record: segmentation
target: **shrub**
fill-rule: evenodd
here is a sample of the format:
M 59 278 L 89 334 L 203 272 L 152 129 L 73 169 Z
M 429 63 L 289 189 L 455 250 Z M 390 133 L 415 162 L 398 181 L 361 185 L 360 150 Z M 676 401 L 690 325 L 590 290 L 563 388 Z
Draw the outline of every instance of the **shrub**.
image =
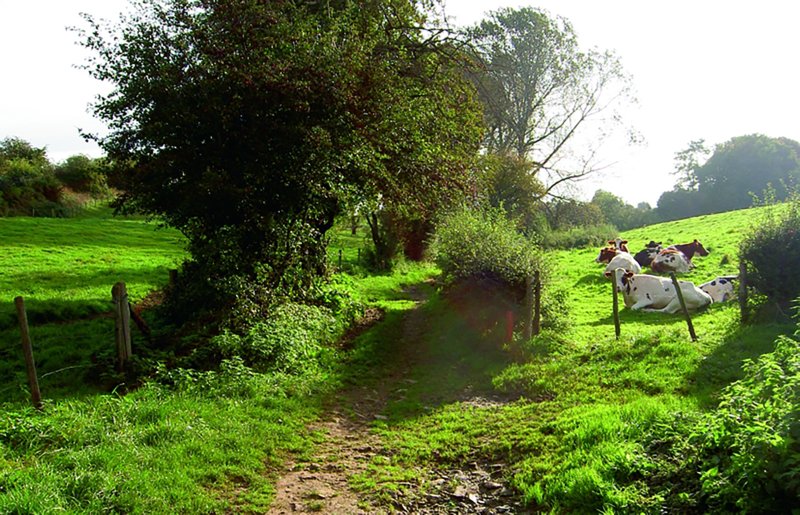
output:
M 616 227 L 610 224 L 599 224 L 601 225 L 572 227 L 565 229 L 552 231 L 544 235 L 543 244 L 544 248 L 559 249 L 583 248 L 588 246 L 593 247 L 604 246 L 609 239 L 619 233 Z
M 474 277 L 486 277 L 492 279 L 498 279 L 512 286 L 524 285 L 524 279 L 538 270 L 546 277 L 546 269 L 539 247 L 536 242 L 517 232 L 514 223 L 508 220 L 501 209 L 489 209 L 482 211 L 462 207 L 443 218 L 437 226 L 430 249 L 433 257 L 441 269 L 445 280 L 452 281 Z
M 109 192 L 106 175 L 103 168 L 104 164 L 103 159 L 92 159 L 83 155 L 76 155 L 70 157 L 65 161 L 57 166 L 55 170 L 56 177 L 66 186 L 75 191 L 87 193 L 98 196 L 107 195 Z
M 773 209 L 766 211 L 765 218 L 746 235 L 741 243 L 739 259 L 748 265 L 748 284 L 775 302 L 783 306 L 788 306 L 791 301 L 800 295 L 800 271 L 796 266 L 800 259 L 800 199 L 794 199 L 782 210 Z
M 718 409 L 704 417 L 698 426 L 692 439 L 698 450 L 698 471 L 700 475 L 701 491 L 711 511 L 775 513 L 782 512 L 800 500 L 800 342 L 795 338 L 779 337 L 774 353 L 763 354 L 757 361 L 747 361 L 744 365 L 745 377 L 727 387 L 723 392 Z

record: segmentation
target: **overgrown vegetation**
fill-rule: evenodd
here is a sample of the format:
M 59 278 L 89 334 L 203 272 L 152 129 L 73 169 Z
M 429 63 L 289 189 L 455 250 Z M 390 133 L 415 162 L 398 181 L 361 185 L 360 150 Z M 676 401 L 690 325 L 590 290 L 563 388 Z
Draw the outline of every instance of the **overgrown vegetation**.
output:
M 746 262 L 748 269 L 748 285 L 765 295 L 787 312 L 791 302 L 800 297 L 800 270 L 796 267 L 800 260 L 800 199 L 796 198 L 785 204 L 786 209 L 765 211 L 762 218 L 743 238 L 740 249 L 740 260 Z

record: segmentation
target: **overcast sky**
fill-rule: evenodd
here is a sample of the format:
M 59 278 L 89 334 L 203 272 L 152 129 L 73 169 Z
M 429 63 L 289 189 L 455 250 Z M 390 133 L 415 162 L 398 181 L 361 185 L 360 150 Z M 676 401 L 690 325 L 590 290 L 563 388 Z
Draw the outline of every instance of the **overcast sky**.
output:
M 599 177 L 582 185 L 581 197 L 587 201 L 598 187 L 607 190 L 634 204 L 644 201 L 654 206 L 661 193 L 673 187 L 674 154 L 686 148 L 691 140 L 703 138 L 710 144 L 722 143 L 738 135 L 761 133 L 774 137 L 784 136 L 800 141 L 800 72 L 798 52 L 800 48 L 800 3 L 786 0 L 762 0 L 758 2 L 735 0 L 675 0 L 658 3 L 635 0 L 586 0 L 496 1 L 447 0 L 446 11 L 457 25 L 469 25 L 481 19 L 487 8 L 535 6 L 571 20 L 581 46 L 614 51 L 631 77 L 639 103 L 624 113 L 625 121 L 643 136 L 645 145 L 630 148 L 619 142 L 603 149 L 602 161 L 610 165 Z M 124 0 L 0 0 L 0 139 L 13 136 L 47 148 L 50 159 L 58 162 L 74 154 L 101 155 L 98 147 L 81 139 L 77 130 L 102 131 L 103 127 L 88 114 L 88 104 L 108 87 L 93 81 L 85 71 L 75 68 L 87 56 L 66 26 L 82 24 L 78 12 L 89 12 L 97 17 L 114 18 L 128 3 Z

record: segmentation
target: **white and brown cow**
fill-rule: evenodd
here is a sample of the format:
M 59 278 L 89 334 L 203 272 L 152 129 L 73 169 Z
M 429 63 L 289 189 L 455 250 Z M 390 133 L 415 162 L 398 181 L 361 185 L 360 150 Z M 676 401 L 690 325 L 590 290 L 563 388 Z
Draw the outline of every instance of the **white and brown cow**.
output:
M 675 313 L 681 309 L 674 285 L 670 279 L 646 274 L 635 274 L 619 268 L 616 271 L 616 288 L 623 296 L 625 306 L 632 310 L 654 311 L 668 313 Z M 712 303 L 712 297 L 689 281 L 678 281 L 687 309 L 694 310 L 704 307 Z M 611 277 L 613 272 L 608 272 L 607 276 Z
M 641 271 L 640 265 L 636 262 L 631 254 L 611 247 L 602 248 L 595 262 L 599 263 L 603 262 L 608 263 L 605 269 L 605 272 L 609 272 L 617 268 L 621 268 L 627 271 L 638 273 Z
M 706 257 L 709 253 L 696 238 L 692 243 L 673 245 L 660 251 L 658 255 L 654 258 L 650 266 L 653 271 L 660 273 L 674 272 L 679 273 L 685 273 L 693 268 L 692 257 L 696 254 Z
M 718 276 L 713 280 L 700 285 L 699 288 L 709 294 L 715 303 L 727 301 L 735 297 L 735 291 L 733 281 L 739 277 L 737 276 Z

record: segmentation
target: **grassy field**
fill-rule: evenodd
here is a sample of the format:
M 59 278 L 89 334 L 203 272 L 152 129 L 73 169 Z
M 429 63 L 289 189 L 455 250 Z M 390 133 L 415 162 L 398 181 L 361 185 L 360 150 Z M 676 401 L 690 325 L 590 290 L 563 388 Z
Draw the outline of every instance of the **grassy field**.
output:
M 113 220 L 100 216 L 86 219 L 0 219 L 0 259 L 3 263 L 0 344 L 0 507 L 0 513 L 85 512 L 207 513 L 224 511 L 265 512 L 273 496 L 273 477 L 267 472 L 292 452 L 296 459 L 312 455 L 314 438 L 302 429 L 321 412 L 324 398 L 345 382 L 381 379 L 375 375 L 407 345 L 400 327 L 405 313 L 415 305 L 403 289 L 438 275 L 432 265 L 402 265 L 390 275 L 365 275 L 357 253 L 365 234 L 336 233 L 328 255 L 338 268 L 338 248 L 343 248 L 342 270 L 355 273 L 337 275 L 337 285 L 360 303 L 385 310 L 385 322 L 358 338 L 351 353 L 339 354 L 306 374 L 255 374 L 234 358 L 215 373 L 160 369 L 154 381 L 126 395 L 104 392 L 83 376 L 93 356 L 111 344 L 113 321 L 105 317 L 111 284 L 124 279 L 135 302 L 167 281 L 167 272 L 184 256 L 180 236 L 138 220 Z M 483 323 L 486 298 L 429 291 L 432 300 L 423 307 L 426 326 L 415 343 L 422 358 L 412 372 L 403 398 L 392 402 L 374 427 L 388 448 L 353 485 L 376 498 L 425 492 L 430 470 L 474 463 L 504 463 L 507 480 L 533 508 L 563 512 L 631 512 L 689 511 L 692 499 L 674 499 L 664 477 L 678 465 L 646 445 L 656 437 L 666 442 L 680 424 L 714 407 L 723 387 L 741 376 L 742 361 L 773 350 L 775 336 L 792 331 L 792 324 L 739 325 L 737 304 L 718 304 L 693 316 L 699 342 L 690 341 L 682 316 L 622 311 L 622 337 L 615 341 L 611 310 L 611 286 L 594 260 L 598 249 L 553 252 L 557 275 L 552 288 L 563 291 L 569 326 L 522 343 L 524 360 L 504 351 L 500 326 Z M 697 268 L 685 277 L 697 283 L 737 271 L 737 243 L 760 211 L 749 210 L 657 225 L 623 234 L 635 250 L 652 238 L 670 244 L 700 239 L 712 254 L 695 258 Z M 32 336 L 46 403 L 42 414 L 29 408 L 11 299 L 23 294 L 35 324 Z
M 0 400 L 21 399 L 27 386 L 19 341 L 19 332 L 14 300 L 18 295 L 24 298 L 42 388 L 50 398 L 92 391 L 82 379 L 92 354 L 102 350 L 113 351 L 114 320 L 103 315 L 111 310 L 111 288 L 117 281 L 124 281 L 134 304 L 167 282 L 170 268 L 176 268 L 184 257 L 183 240 L 176 231 L 163 229 L 139 219 L 113 219 L 108 208 L 95 210 L 91 215 L 75 219 L 17 217 L 0 219 L 0 293 L 0 378 Z
M 691 420 L 715 405 L 722 388 L 742 376 L 741 362 L 773 350 L 776 335 L 790 333 L 795 325 L 775 323 L 741 327 L 737 303 L 716 304 L 692 317 L 700 340 L 692 343 L 682 315 L 621 311 L 622 336 L 617 342 L 613 328 L 611 283 L 602 276 L 603 266 L 593 263 L 599 249 L 559 251 L 553 255 L 557 278 L 553 287 L 568 291 L 564 309 L 572 322 L 567 330 L 546 332 L 525 345 L 527 359 L 512 363 L 509 355 L 485 351 L 485 334 L 478 334 L 468 323 L 474 316 L 462 316 L 446 302 L 434 302 L 427 308 L 434 321 L 425 337 L 430 359 L 415 372 L 417 381 L 404 400 L 389 407 L 390 420 L 377 426 L 390 448 L 390 459 L 376 460 L 370 473 L 355 482 L 367 492 L 388 498 L 411 483 L 423 491 L 426 487 L 424 468 L 444 468 L 472 463 L 506 463 L 507 477 L 532 507 L 559 512 L 658 512 L 668 509 L 687 512 L 693 505 L 689 492 L 680 497 L 669 490 L 675 485 L 659 484 L 678 466 L 648 447 L 657 434 L 674 435 L 683 420 Z M 661 224 L 624 233 L 632 250 L 642 248 L 651 238 L 669 244 L 700 240 L 711 251 L 708 257 L 695 257 L 697 268 L 683 278 L 699 283 L 738 271 L 737 249 L 741 236 L 762 213 L 758 208 Z M 517 401 L 479 406 L 463 398 L 464 384 L 471 381 L 471 392 L 509 396 Z

